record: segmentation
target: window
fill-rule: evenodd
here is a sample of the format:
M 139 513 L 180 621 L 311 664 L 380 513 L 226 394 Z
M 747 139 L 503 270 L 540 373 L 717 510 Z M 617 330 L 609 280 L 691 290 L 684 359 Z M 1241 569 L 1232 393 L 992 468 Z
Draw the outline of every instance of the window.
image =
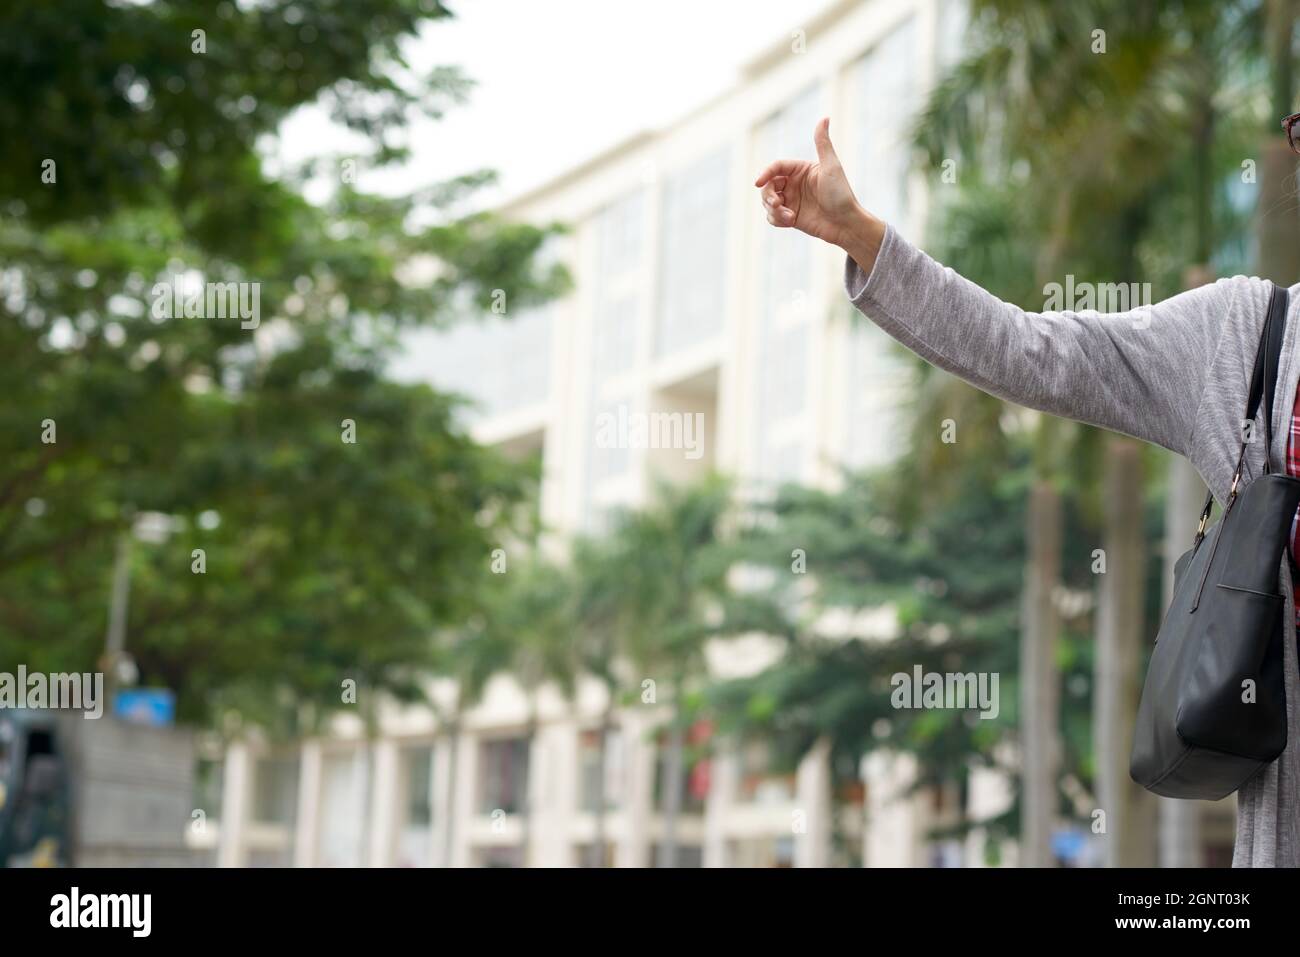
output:
M 705 745 L 711 734 L 711 727 L 708 722 L 700 721 L 691 726 L 687 734 L 683 750 L 682 794 L 679 806 L 683 814 L 699 814 L 703 812 L 710 784 L 711 765 L 705 753 Z M 665 732 L 659 735 L 656 759 L 654 790 L 656 810 L 662 811 L 666 805 L 668 774 L 668 764 L 671 754 L 671 743 L 669 735 Z
M 433 749 L 428 746 L 417 746 L 404 749 L 403 757 L 405 812 L 405 821 L 411 825 L 429 825 L 432 820 L 432 793 Z
M 862 184 L 858 197 L 875 215 L 902 228 L 907 229 L 909 160 L 907 133 L 920 102 L 914 71 L 909 68 L 918 48 L 915 21 L 910 18 L 886 36 L 855 65 L 851 82 L 855 104 L 854 127 L 865 139 L 859 144 L 852 181 Z M 856 316 L 843 357 L 848 392 L 842 442 L 845 464 L 856 469 L 880 465 L 892 459 L 900 445 L 896 437 L 904 422 L 899 412 L 905 384 L 905 368 L 884 332 Z
M 550 349 L 553 318 L 551 305 L 517 309 L 507 303 L 508 315 L 498 316 L 479 309 L 448 330 L 410 334 L 407 338 L 408 353 L 394 371 L 400 377 L 429 381 L 439 389 L 464 395 L 479 405 L 472 413 L 479 416 L 507 412 L 545 401 L 549 395 Z
M 584 868 L 606 867 L 611 868 L 615 866 L 615 844 L 607 837 L 604 843 L 603 863 L 595 843 L 579 845 L 575 850 L 575 863 L 577 867 Z
M 631 470 L 630 425 L 635 419 L 634 410 L 627 399 L 623 397 L 596 406 L 592 414 L 588 466 L 588 476 L 589 490 L 594 490 L 601 482 L 627 474 Z
M 476 853 L 478 867 L 493 868 L 515 868 L 522 867 L 522 850 L 517 847 L 502 846 L 481 849 Z
M 664 186 L 660 289 L 661 305 L 656 328 L 655 353 L 660 356 L 673 354 L 716 336 L 722 328 L 726 254 L 725 242 L 728 199 L 729 156 L 725 149 L 711 154 L 666 179 Z
M 803 422 L 807 401 L 811 298 L 813 279 L 813 246 L 791 230 L 767 230 L 761 232 L 760 264 L 756 279 L 760 286 L 756 389 L 758 414 L 754 418 L 757 478 L 774 485 L 800 478 L 806 433 Z M 816 159 L 810 133 L 819 117 L 819 89 L 812 85 L 762 124 L 756 134 L 761 155 Z
M 479 797 L 478 806 L 480 814 L 489 815 L 495 810 L 502 810 L 508 814 L 516 814 L 522 810 L 526 799 L 529 767 L 528 741 L 521 737 L 484 741 L 479 746 Z
M 598 729 L 581 731 L 579 744 L 580 806 L 583 811 L 592 812 L 598 808 L 601 791 L 600 736 Z M 624 775 L 623 746 L 622 733 L 616 728 L 609 728 L 606 735 L 604 777 L 605 810 L 616 810 L 623 800 L 622 786 Z
M 697 845 L 679 845 L 675 848 L 674 861 L 674 866 L 680 868 L 703 868 L 703 855 L 702 848 Z M 661 842 L 655 842 L 651 850 L 651 867 L 659 867 L 664 855 L 663 847 Z
M 413 745 L 402 749 L 400 758 L 401 778 L 399 824 L 394 862 L 398 867 L 426 867 L 432 865 L 433 777 L 434 749 L 429 745 Z
M 907 144 L 908 127 L 919 104 L 919 96 L 913 66 L 917 51 L 917 33 L 914 20 L 910 18 L 885 37 L 855 65 L 851 82 L 855 104 L 854 129 L 865 139 L 857 151 L 856 169 L 850 172 L 862 204 L 888 223 L 904 226 L 907 213 L 907 180 L 910 151 Z
M 738 755 L 740 775 L 738 801 L 768 806 L 788 804 L 795 799 L 795 780 L 793 774 L 773 773 L 769 748 L 760 741 L 743 746 Z
M 202 758 L 197 761 L 194 783 L 194 807 L 204 811 L 208 820 L 219 820 L 221 815 L 224 775 L 224 762 L 220 760 Z
M 598 384 L 607 377 L 627 371 L 635 364 L 637 349 L 637 328 L 642 301 L 642 274 L 645 219 L 644 214 L 645 198 L 643 192 L 638 192 L 609 206 L 598 215 L 596 223 L 598 254 L 598 266 L 595 278 L 595 311 L 593 335 L 593 382 Z
M 295 821 L 298 800 L 299 758 L 295 756 L 272 756 L 259 758 L 256 763 L 254 775 L 253 820 L 257 822 L 289 826 Z
M 740 868 L 790 868 L 794 866 L 794 853 L 795 843 L 792 835 L 774 838 L 763 838 L 743 839 L 727 842 L 728 866 Z

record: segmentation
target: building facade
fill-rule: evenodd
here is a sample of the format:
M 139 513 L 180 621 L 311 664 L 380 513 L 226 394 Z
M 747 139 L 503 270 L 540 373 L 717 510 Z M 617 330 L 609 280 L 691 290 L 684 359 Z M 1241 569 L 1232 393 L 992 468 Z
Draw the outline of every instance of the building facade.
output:
M 572 228 L 549 249 L 576 279 L 572 294 L 545 307 L 414 338 L 402 372 L 472 397 L 474 436 L 512 453 L 541 456 L 541 514 L 562 549 L 565 534 L 602 532 L 614 510 L 645 502 L 658 478 L 682 482 L 715 468 L 756 489 L 787 481 L 832 484 L 843 468 L 884 464 L 896 453 L 903 369 L 894 346 L 876 329 L 853 318 L 842 291 L 843 256 L 800 234 L 768 228 L 751 182 L 772 158 L 813 157 L 812 130 L 820 116 L 832 115 L 834 140 L 862 203 L 912 237 L 922 234 L 929 196 L 903 145 L 909 122 L 945 62 L 956 56 L 965 21 L 961 0 L 873 0 L 834 5 L 815 22 L 796 28 L 748 66 L 736 88 L 664 130 L 642 134 L 506 206 L 505 216 L 540 223 L 564 220 Z M 378 738 L 367 741 L 358 722 L 342 718 L 329 736 L 282 750 L 246 739 L 226 750 L 205 831 L 194 838 L 223 865 L 578 866 L 595 864 L 598 831 L 607 834 L 606 865 L 656 865 L 665 826 L 661 745 L 654 731 L 666 715 L 649 705 L 618 709 L 606 769 L 607 811 L 596 815 L 598 725 L 607 703 L 599 686 L 582 684 L 574 701 L 543 692 L 537 732 L 529 745 L 527 699 L 509 676 L 500 676 L 454 736 L 426 708 L 385 710 Z M 679 866 L 820 866 L 843 859 L 832 847 L 830 776 L 825 749 L 815 747 L 792 776 L 773 773 L 761 748 L 719 752 L 689 768 L 675 829 Z M 907 792 L 912 770 L 906 758 L 875 755 L 861 767 L 862 788 L 838 803 L 841 826 L 869 866 L 982 864 L 981 842 L 933 842 L 926 835 L 956 810 L 954 795 Z M 702 424 L 691 448 L 644 448 L 639 442 L 599 440 L 599 428 L 659 413 Z M 710 652 L 710 669 L 720 675 L 749 673 L 771 659 L 768 643 L 732 641 Z M 1011 800 L 1005 780 L 977 774 L 970 795 L 979 813 L 997 813 Z

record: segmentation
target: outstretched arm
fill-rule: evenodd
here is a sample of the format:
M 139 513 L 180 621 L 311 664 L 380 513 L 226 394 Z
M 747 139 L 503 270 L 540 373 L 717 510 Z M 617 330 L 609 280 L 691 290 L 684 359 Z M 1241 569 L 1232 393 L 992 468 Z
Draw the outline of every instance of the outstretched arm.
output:
M 929 257 L 858 204 L 831 143 L 826 119 L 815 128 L 818 162 L 776 161 L 757 178 L 769 222 L 778 228 L 795 228 L 840 247 L 847 253 L 845 283 L 851 301 L 876 324 L 918 355 L 989 393 L 1034 409 L 1120 431 L 1186 454 L 1203 388 L 1233 297 L 1242 293 L 1242 282 L 1225 279 L 1159 302 L 1115 312 L 1061 309 L 1030 312 L 1003 301 Z

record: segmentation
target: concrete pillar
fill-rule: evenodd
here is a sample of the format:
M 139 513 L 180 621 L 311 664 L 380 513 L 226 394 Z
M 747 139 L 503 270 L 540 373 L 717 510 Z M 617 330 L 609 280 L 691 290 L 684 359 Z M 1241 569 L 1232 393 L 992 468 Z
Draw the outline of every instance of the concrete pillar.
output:
M 298 808 L 296 816 L 293 861 L 295 867 L 317 867 L 319 842 L 321 798 L 322 750 L 320 740 L 308 740 L 302 744 L 300 752 L 298 795 Z
M 400 804 L 400 789 L 402 782 L 399 750 L 396 742 L 391 739 L 379 739 L 373 742 L 371 764 L 373 770 L 368 811 L 370 822 L 368 830 L 369 845 L 365 859 L 371 867 L 386 867 L 392 864 L 398 824 L 397 820 Z
M 221 867 L 239 867 L 247 864 L 247 829 L 251 812 L 253 757 L 249 745 L 242 741 L 235 741 L 226 750 L 223 780 L 222 814 L 217 852 L 217 865 Z
M 908 795 L 908 790 L 916 775 L 916 759 L 910 754 L 891 754 L 877 751 L 867 756 L 863 763 L 863 773 L 867 794 L 863 853 L 864 867 L 902 867 L 923 866 L 927 863 L 918 856 L 920 815 L 914 799 Z
M 462 731 L 456 757 L 457 766 L 456 773 L 453 813 L 455 822 L 451 860 L 453 867 L 469 867 L 472 862 L 470 824 L 479 811 L 475 806 L 478 739 L 476 734 L 467 729 Z
M 431 796 L 432 810 L 431 847 L 431 860 L 434 866 L 442 866 L 446 860 L 446 844 L 448 816 L 453 813 L 453 806 L 449 799 L 448 785 L 452 777 L 450 738 L 443 736 L 438 742 L 434 749 L 432 762 L 433 766 L 433 788 Z M 464 825 L 462 819 L 458 818 L 453 822 L 454 830 Z
M 569 719 L 540 727 L 536 735 L 530 760 L 530 800 L 533 812 L 530 830 L 532 847 L 529 865 L 536 867 L 571 867 L 575 860 L 570 824 L 576 815 L 577 801 L 577 748 L 578 736 L 575 723 Z
M 616 863 L 618 867 L 647 867 L 650 860 L 651 822 L 653 813 L 654 741 L 650 731 L 652 724 L 645 709 L 632 708 L 623 713 L 618 721 L 622 729 L 627 774 L 624 801 L 621 810 L 625 825 L 620 835 L 612 836 L 617 842 Z
M 711 759 L 709 790 L 706 800 L 704 821 L 705 829 L 702 851 L 704 867 L 717 868 L 728 866 L 726 823 L 732 810 L 735 806 L 739 780 L 739 762 L 736 753 L 730 747 L 720 746 Z
M 826 867 L 830 865 L 831 826 L 832 805 L 831 793 L 830 742 L 821 738 L 800 762 L 796 776 L 794 836 L 794 863 L 796 867 Z

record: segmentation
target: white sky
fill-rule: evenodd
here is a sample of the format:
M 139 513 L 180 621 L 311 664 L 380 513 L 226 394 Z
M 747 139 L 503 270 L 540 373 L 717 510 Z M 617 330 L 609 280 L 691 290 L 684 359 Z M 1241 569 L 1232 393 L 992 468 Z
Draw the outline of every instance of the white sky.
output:
M 739 66 L 828 7 L 833 0 L 507 0 L 451 0 L 456 18 L 430 26 L 408 53 L 413 66 L 457 65 L 477 84 L 469 101 L 438 122 L 421 123 L 412 131 L 413 161 L 406 168 L 358 177 L 364 190 L 402 192 L 479 168 L 496 169 L 500 185 L 480 193 L 474 205 L 493 205 L 542 183 L 640 131 L 664 126 L 736 83 Z M 307 110 L 290 119 L 284 129 L 279 152 L 291 163 L 313 155 L 355 149 L 346 132 L 332 127 L 319 111 Z

